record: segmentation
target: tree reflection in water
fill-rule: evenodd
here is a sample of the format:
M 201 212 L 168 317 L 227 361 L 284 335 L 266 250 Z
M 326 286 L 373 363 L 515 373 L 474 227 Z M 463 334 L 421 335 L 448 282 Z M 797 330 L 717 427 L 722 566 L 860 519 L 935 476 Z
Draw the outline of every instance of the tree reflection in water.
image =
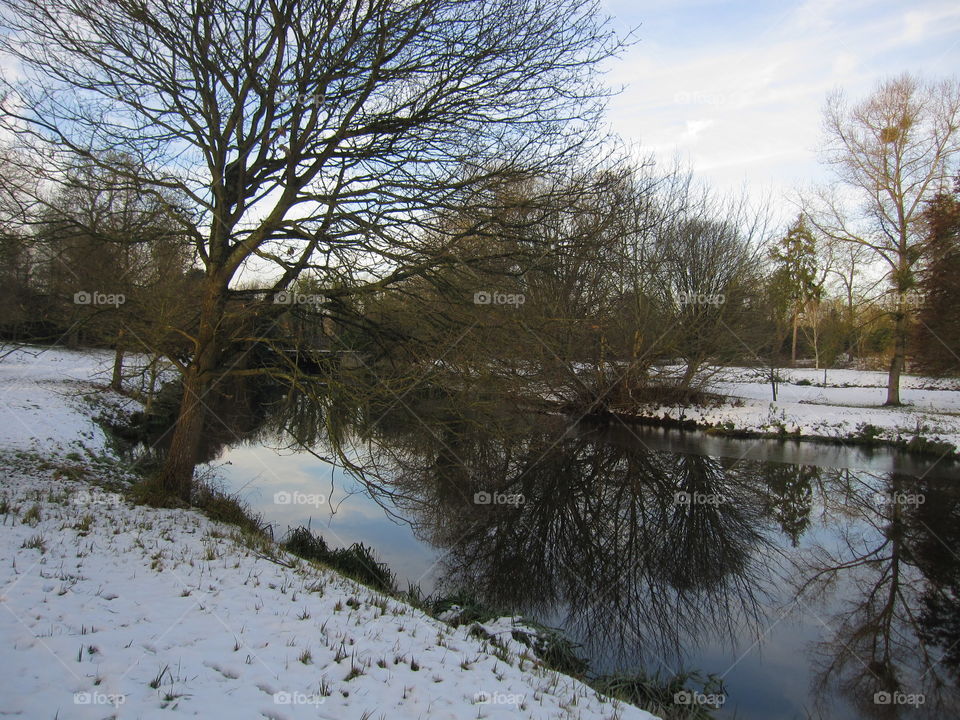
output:
M 323 405 L 294 398 L 274 408 L 264 432 L 340 460 L 390 513 L 411 524 L 420 538 L 445 551 L 442 587 L 467 590 L 493 605 L 544 618 L 559 617 L 567 632 L 585 642 L 588 654 L 611 669 L 670 666 L 716 642 L 747 649 L 795 602 L 821 638 L 810 649 L 822 717 L 832 717 L 839 692 L 865 717 L 948 717 L 960 714 L 956 683 L 960 664 L 960 521 L 953 467 L 921 479 L 898 472 L 883 474 L 721 458 L 648 449 L 630 430 L 576 424 L 563 417 L 506 411 L 501 401 L 424 392 L 405 397 L 329 400 Z M 521 503 L 477 503 L 476 493 L 523 497 Z M 923 694 L 923 706 L 903 704 Z
M 650 451 L 638 442 L 618 441 L 597 428 L 570 430 L 566 418 L 502 413 L 451 413 L 442 404 L 418 406 L 416 416 L 396 407 L 363 435 L 363 453 L 352 455 L 371 491 L 411 522 L 420 537 L 445 550 L 443 587 L 448 590 L 466 588 L 490 604 L 542 617 L 563 613 L 563 626 L 588 643 L 589 654 L 647 664 L 682 657 L 684 648 L 710 637 L 743 638 L 746 627 L 754 634 L 762 628 L 762 600 L 783 557 L 770 539 L 777 526 L 768 513 L 769 494 L 754 466 L 709 457 Z M 506 499 L 522 496 L 524 502 L 479 504 L 474 499 L 479 492 Z
M 825 521 L 836 528 L 837 543 L 816 545 L 796 558 L 798 596 L 816 613 L 828 609 L 822 620 L 827 629 L 826 637 L 812 649 L 818 670 L 817 689 L 822 704 L 830 706 L 830 692 L 837 690 L 847 697 L 863 717 L 955 717 L 960 708 L 955 661 L 950 658 L 958 640 L 957 623 L 958 533 L 958 507 L 955 481 L 944 477 L 919 479 L 894 472 L 881 475 L 843 470 L 824 473 Z

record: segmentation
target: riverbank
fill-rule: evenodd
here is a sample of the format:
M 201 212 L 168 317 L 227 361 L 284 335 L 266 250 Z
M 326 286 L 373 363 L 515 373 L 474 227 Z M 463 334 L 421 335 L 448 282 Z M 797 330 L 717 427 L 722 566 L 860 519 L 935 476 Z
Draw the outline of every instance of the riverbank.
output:
M 0 694 L 6 714 L 35 718 L 170 717 L 170 712 L 206 718 L 263 717 L 279 720 L 298 718 L 559 718 L 651 720 L 653 715 L 600 695 L 580 681 L 549 669 L 512 638 L 510 621 L 454 627 L 332 571 L 281 551 L 276 545 L 190 510 L 149 508 L 131 503 L 128 491 L 132 480 L 111 450 L 111 442 L 94 418 L 131 412 L 137 403 L 104 389 L 112 359 L 108 353 L 26 349 L 0 360 L 0 460 L 3 470 L 0 503 L 0 639 Z
M 722 368 L 704 390 L 723 399 L 690 405 L 647 404 L 616 412 L 621 419 L 668 427 L 704 430 L 733 437 L 791 438 L 844 444 L 875 445 L 882 444 L 937 456 L 956 456 L 960 447 L 960 380 L 903 375 L 901 385 L 902 407 L 883 407 L 886 394 L 886 374 L 881 372 L 848 370 L 783 369 L 778 372 L 783 379 L 778 385 L 778 397 L 774 402 L 770 384 L 759 377 L 755 368 Z

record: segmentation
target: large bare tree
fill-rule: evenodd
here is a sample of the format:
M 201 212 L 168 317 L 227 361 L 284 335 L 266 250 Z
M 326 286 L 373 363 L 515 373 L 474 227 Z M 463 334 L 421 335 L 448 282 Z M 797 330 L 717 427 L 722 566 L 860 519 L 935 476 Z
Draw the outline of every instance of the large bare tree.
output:
M 905 74 L 882 82 L 871 95 L 851 106 L 842 92 L 832 94 L 824 109 L 824 125 L 827 141 L 825 157 L 841 187 L 824 190 L 807 206 L 811 222 L 829 237 L 868 248 L 883 265 L 893 294 L 894 341 L 889 368 L 886 405 L 900 405 L 899 380 L 904 369 L 911 308 L 907 295 L 915 284 L 915 271 L 921 256 L 923 202 L 945 187 L 960 149 L 960 80 L 928 81 Z
M 165 490 L 189 499 L 206 395 L 224 373 L 222 324 L 231 287 L 239 272 L 254 267 L 275 269 L 261 288 L 274 294 L 288 287 L 307 269 L 341 288 L 380 288 L 437 264 L 436 244 L 423 245 L 421 229 L 446 208 L 489 196 L 481 189 L 525 173 L 546 175 L 592 140 L 605 93 L 598 80 L 598 65 L 621 45 L 597 10 L 598 2 L 513 0 L 2 0 L 2 48 L 18 62 L 17 81 L 4 81 L 3 126 L 39 156 L 50 179 L 77 164 L 108 165 L 118 153 L 137 159 L 136 180 L 147 194 L 185 196 L 200 213 L 187 227 L 205 271 L 192 359 L 183 377 L 184 395 L 161 480 Z

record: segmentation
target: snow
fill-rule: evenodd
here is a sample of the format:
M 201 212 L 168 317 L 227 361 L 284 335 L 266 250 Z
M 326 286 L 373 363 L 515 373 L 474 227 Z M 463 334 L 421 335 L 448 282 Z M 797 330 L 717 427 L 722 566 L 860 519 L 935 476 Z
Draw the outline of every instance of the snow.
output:
M 96 405 L 86 398 L 100 385 L 111 358 L 105 353 L 19 351 L 0 361 L 0 400 L 3 412 L 0 445 L 4 466 L 0 498 L 0 692 L 3 715 L 28 718 L 179 717 L 226 718 L 370 718 L 552 718 L 652 720 L 650 713 L 601 697 L 579 681 L 543 668 L 512 640 L 495 649 L 466 626 L 454 627 L 325 569 L 294 558 L 191 511 L 134 506 L 71 452 L 110 453 L 103 433 L 89 415 L 101 402 L 120 409 L 126 401 L 103 390 Z M 487 625 L 488 637 L 503 635 L 515 620 L 504 617 Z
M 96 412 L 119 411 L 136 407 L 136 403 L 118 394 L 102 390 L 109 381 L 114 354 L 103 351 L 73 351 L 58 349 L 23 348 L 0 360 L 0 447 L 42 452 L 53 455 L 79 452 L 84 455 L 100 455 L 106 453 L 108 445 L 104 431 L 93 419 Z
M 699 425 L 762 433 L 778 432 L 780 428 L 803 437 L 847 438 L 856 435 L 860 426 L 871 425 L 879 430 L 878 437 L 885 440 L 911 439 L 920 428 L 923 437 L 960 447 L 960 379 L 938 379 L 906 375 L 901 377 L 901 407 L 882 407 L 886 397 L 886 374 L 881 372 L 827 369 L 824 387 L 824 370 L 802 369 L 783 369 L 778 372 L 785 381 L 779 384 L 777 401 L 773 402 L 770 384 L 759 377 L 755 368 L 722 368 L 712 379 L 705 390 L 728 397 L 726 403 L 689 407 L 654 405 L 643 406 L 636 414 L 648 417 L 693 421 Z

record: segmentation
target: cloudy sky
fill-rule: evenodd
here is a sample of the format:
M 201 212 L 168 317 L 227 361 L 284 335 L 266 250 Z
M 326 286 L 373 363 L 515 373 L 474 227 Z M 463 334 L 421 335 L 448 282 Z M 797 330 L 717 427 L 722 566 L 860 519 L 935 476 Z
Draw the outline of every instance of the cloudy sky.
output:
M 611 118 L 615 131 L 635 145 L 667 157 L 679 154 L 713 185 L 726 190 L 748 185 L 752 193 L 771 192 L 776 200 L 797 185 L 826 178 L 817 161 L 821 110 L 828 91 L 841 86 L 855 98 L 868 92 L 880 79 L 906 70 L 935 78 L 960 72 L 960 3 L 953 1 L 775 0 L 604 0 L 604 5 L 621 29 L 635 26 L 638 42 L 611 69 L 609 81 L 627 88 L 611 102 Z

